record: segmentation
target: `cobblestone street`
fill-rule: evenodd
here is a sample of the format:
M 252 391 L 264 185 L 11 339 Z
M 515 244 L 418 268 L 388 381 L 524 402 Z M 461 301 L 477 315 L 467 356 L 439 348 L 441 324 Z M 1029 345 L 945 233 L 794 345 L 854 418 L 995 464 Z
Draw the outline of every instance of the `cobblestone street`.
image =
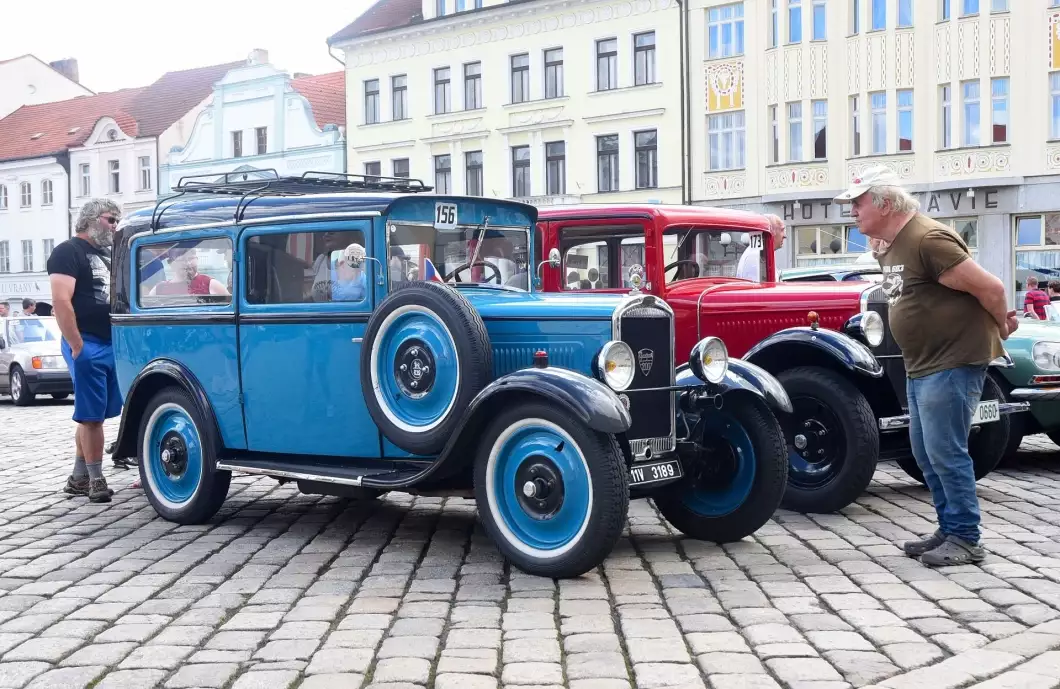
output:
M 628 532 L 605 565 L 592 575 L 558 583 L 521 574 L 508 568 L 477 525 L 473 502 L 392 495 L 367 503 L 304 495 L 271 479 L 237 476 L 221 514 L 207 526 L 183 527 L 158 519 L 141 491 L 129 487 L 137 475 L 104 462 L 114 502 L 97 506 L 61 493 L 73 456 L 71 404 L 50 402 L 19 409 L 2 397 L 0 411 L 0 688 L 206 687 L 335 689 L 365 687 L 464 689 L 537 686 L 603 689 L 674 687 L 832 689 L 872 686 L 942 689 L 961 686 L 1032 689 L 1060 686 L 1060 452 L 1042 435 L 1027 440 L 1019 462 L 979 482 L 987 557 L 983 565 L 931 570 L 902 555 L 896 543 L 934 529 L 928 493 L 891 464 L 882 465 L 869 492 L 842 514 L 806 516 L 781 512 L 751 540 L 722 547 L 680 538 L 643 499 L 631 504 Z M 116 436 L 117 423 L 108 423 L 108 442 Z

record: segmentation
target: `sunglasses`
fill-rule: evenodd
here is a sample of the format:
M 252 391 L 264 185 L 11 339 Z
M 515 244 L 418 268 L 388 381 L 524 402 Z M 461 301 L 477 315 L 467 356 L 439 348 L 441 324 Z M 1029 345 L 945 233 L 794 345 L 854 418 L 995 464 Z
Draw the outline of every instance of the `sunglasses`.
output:
M 112 216 L 100 216 L 100 219 L 112 225 L 118 224 L 118 219 Z

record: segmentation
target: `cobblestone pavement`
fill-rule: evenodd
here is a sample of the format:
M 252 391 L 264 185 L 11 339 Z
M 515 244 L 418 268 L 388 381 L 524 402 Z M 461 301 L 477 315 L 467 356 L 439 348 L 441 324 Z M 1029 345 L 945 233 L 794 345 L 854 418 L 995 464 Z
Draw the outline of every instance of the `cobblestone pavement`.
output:
M 140 490 L 128 488 L 136 474 L 105 466 L 116 495 L 108 506 L 61 494 L 73 451 L 68 402 L 16 409 L 4 398 L 0 413 L 0 688 L 206 687 L 336 689 L 366 687 L 461 689 L 538 686 L 601 689 L 688 687 L 723 689 L 842 689 L 846 687 L 1035 689 L 1060 686 L 1060 454 L 1044 436 L 1028 439 L 1020 460 L 979 482 L 988 557 L 983 565 L 931 570 L 902 555 L 895 543 L 933 530 L 928 494 L 891 464 L 882 465 L 869 492 L 841 514 L 808 517 L 782 511 L 752 539 L 722 547 L 680 538 L 644 500 L 632 503 L 628 531 L 608 561 L 592 575 L 562 582 L 530 577 L 507 567 L 476 523 L 472 502 L 389 495 L 371 504 L 304 495 L 271 479 L 236 477 L 223 512 L 208 526 L 180 527 L 157 518 Z

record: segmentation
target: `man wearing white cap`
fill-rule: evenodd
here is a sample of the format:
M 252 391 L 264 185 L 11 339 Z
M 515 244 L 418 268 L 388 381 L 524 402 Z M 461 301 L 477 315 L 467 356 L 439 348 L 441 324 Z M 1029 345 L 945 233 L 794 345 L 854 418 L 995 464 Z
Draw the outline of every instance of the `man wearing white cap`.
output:
M 968 452 L 968 439 L 973 413 L 979 403 L 989 362 L 1003 354 L 1002 341 L 1019 326 L 1014 310 L 1008 310 L 1003 283 L 972 260 L 967 246 L 953 230 L 919 213 L 919 203 L 901 187 L 897 176 L 884 165 L 866 170 L 835 202 L 852 204 L 851 214 L 863 235 L 870 238 L 884 274 L 883 286 L 888 296 L 890 329 L 903 352 L 906 374 L 912 450 L 932 495 L 939 526 L 932 536 L 903 544 L 904 551 L 930 566 L 959 565 L 983 561 L 985 551 L 979 546 L 980 518 L 973 464 Z

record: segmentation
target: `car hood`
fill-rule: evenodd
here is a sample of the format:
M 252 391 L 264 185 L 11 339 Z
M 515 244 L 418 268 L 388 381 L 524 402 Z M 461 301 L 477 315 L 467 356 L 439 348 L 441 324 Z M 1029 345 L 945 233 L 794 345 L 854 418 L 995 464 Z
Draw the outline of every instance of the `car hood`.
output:
M 1060 322 L 1046 321 L 1041 321 L 1024 318 L 1020 318 L 1018 328 L 1014 333 L 1010 335 L 1009 340 L 1022 339 L 1037 341 L 1049 341 L 1060 342 Z
M 670 287 L 669 296 L 696 299 L 706 293 L 701 303 L 717 307 L 723 305 L 728 308 L 753 310 L 782 308 L 817 309 L 859 307 L 862 293 L 877 285 L 863 282 L 795 283 L 757 283 L 740 280 L 735 281 L 713 282 L 702 280 L 687 280 Z
M 611 317 L 626 295 L 606 294 L 592 294 L 534 293 L 478 287 L 458 288 L 483 318 L 553 319 L 559 316 L 574 320 L 581 318 L 596 320 Z
M 46 341 L 42 342 L 38 342 L 20 343 L 11 347 L 11 352 L 17 356 L 21 355 L 30 356 L 49 356 L 53 355 L 57 356 L 61 355 L 61 347 L 59 341 Z

